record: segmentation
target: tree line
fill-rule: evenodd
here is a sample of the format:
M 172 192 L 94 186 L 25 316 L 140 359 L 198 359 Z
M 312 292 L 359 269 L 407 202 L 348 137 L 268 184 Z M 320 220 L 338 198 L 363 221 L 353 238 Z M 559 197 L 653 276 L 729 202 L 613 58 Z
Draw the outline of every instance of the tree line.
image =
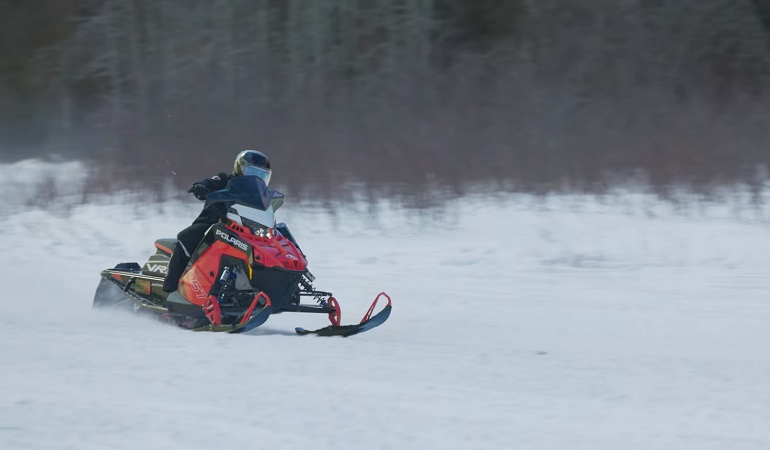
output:
M 165 180 L 172 169 L 183 183 L 226 167 L 238 149 L 262 148 L 280 169 L 275 180 L 295 188 L 359 181 L 369 186 L 411 189 L 416 185 L 462 186 L 477 182 L 497 182 L 520 189 L 545 190 L 556 188 L 594 189 L 634 177 L 659 185 L 686 183 L 702 187 L 738 182 L 763 183 L 770 133 L 770 0 L 306 0 L 66 0 L 38 3 L 19 0 L 4 0 L 0 10 L 0 146 L 4 159 L 53 154 L 89 158 L 103 168 L 104 184 L 118 179 Z

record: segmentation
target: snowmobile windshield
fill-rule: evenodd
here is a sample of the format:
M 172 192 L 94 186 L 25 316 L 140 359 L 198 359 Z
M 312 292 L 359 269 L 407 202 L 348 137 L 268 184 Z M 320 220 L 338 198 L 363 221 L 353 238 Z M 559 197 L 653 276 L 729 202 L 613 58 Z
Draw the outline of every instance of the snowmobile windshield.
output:
M 256 176 L 262 179 L 267 186 L 269 184 L 271 177 L 271 170 L 256 166 L 251 165 L 247 165 L 242 168 L 243 175 L 248 176 Z
M 282 198 L 283 195 L 268 188 L 264 180 L 258 176 L 244 176 L 235 177 L 229 181 L 225 189 L 208 194 L 207 200 L 211 202 L 230 202 L 265 211 L 270 206 L 271 202 L 274 198 Z

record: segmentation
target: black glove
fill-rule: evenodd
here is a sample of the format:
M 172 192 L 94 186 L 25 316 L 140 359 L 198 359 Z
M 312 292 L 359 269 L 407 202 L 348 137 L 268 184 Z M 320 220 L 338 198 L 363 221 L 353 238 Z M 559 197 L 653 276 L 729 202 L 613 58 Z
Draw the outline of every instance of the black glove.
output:
M 207 197 L 208 192 L 209 194 L 209 190 L 204 184 L 197 183 L 188 188 L 188 192 L 193 194 L 198 200 L 205 200 Z

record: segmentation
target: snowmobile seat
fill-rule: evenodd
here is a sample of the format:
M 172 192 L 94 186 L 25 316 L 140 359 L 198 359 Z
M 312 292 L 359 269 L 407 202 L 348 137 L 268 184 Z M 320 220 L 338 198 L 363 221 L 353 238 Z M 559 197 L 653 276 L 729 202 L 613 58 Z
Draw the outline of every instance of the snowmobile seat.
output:
M 164 239 L 159 239 L 155 241 L 155 247 L 162 252 L 168 254 L 169 256 L 172 254 L 173 250 L 179 240 L 175 238 L 162 238 Z

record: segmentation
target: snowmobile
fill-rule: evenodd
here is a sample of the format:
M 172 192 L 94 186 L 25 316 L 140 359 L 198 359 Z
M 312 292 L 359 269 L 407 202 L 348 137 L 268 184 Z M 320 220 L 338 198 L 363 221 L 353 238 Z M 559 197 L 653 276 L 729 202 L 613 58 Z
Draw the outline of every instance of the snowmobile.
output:
M 193 253 L 176 291 L 167 294 L 162 288 L 169 261 L 177 239 L 159 239 L 154 242 L 156 251 L 142 267 L 136 262 L 122 263 L 101 272 L 101 279 L 93 301 L 93 308 L 129 309 L 134 312 L 151 314 L 163 321 L 191 330 L 236 333 L 247 332 L 263 324 L 270 315 L 285 312 L 318 313 L 327 315 L 332 325 L 317 330 L 295 329 L 298 335 L 349 336 L 377 327 L 388 319 L 391 309 L 391 299 L 384 291 L 377 295 L 359 324 L 341 325 L 341 307 L 331 292 L 320 291 L 313 288 L 314 276 L 308 271 L 306 256 L 285 223 L 276 223 L 275 212 L 284 202 L 283 194 L 268 188 L 261 178 L 254 176 L 241 176 L 232 179 L 223 190 L 210 193 L 206 199 L 211 202 L 223 202 L 227 208 L 227 215 L 208 229 L 202 241 Z M 380 298 L 388 302 L 377 314 L 373 314 Z

